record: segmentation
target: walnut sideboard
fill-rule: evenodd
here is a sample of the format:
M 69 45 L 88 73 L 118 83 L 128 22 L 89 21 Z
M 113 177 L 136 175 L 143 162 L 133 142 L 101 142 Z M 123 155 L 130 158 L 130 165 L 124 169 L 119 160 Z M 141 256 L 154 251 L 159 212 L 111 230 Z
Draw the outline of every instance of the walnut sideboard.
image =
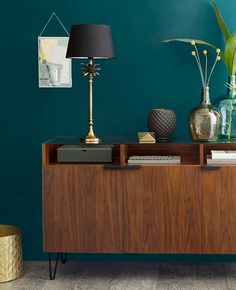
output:
M 113 144 L 112 163 L 108 164 L 74 163 L 57 163 L 56 153 L 59 146 L 66 144 L 80 144 L 79 138 L 57 138 L 43 143 L 42 148 L 43 178 L 43 229 L 44 251 L 48 253 L 136 253 L 181 254 L 236 254 L 236 165 L 206 166 L 206 156 L 210 154 L 210 150 L 236 150 L 236 143 L 194 143 L 188 142 L 145 144 L 140 144 L 134 139 L 105 139 L 102 144 Z M 128 165 L 127 160 L 130 155 L 181 155 L 181 165 L 146 165 L 138 166 Z

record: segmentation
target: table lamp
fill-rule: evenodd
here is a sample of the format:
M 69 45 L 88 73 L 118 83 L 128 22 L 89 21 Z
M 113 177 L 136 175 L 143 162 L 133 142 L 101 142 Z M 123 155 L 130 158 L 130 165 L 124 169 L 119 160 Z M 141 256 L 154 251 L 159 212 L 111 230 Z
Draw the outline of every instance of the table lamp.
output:
M 106 25 L 88 24 L 81 24 L 79 25 L 72 25 L 69 39 L 66 57 L 69 58 L 88 59 L 88 63 L 82 65 L 82 75 L 88 78 L 89 84 L 89 127 L 87 135 L 80 140 L 83 142 L 89 144 L 96 144 L 102 140 L 96 136 L 93 129 L 93 78 L 99 74 L 100 68 L 98 64 L 94 64 L 93 61 L 95 59 L 107 59 L 114 58 L 115 56 L 114 52 L 110 26 Z

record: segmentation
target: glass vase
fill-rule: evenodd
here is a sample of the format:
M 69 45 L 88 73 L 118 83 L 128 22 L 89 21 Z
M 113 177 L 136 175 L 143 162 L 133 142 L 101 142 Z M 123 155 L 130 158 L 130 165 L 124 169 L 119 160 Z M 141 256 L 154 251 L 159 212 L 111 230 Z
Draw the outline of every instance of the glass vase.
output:
M 227 94 L 215 100 L 214 106 L 219 112 L 221 116 L 221 119 L 219 133 L 219 138 L 222 139 L 235 139 L 236 137 L 236 86 L 236 82 L 235 75 L 233 75 L 229 77 L 229 83 L 230 85 L 227 90 Z
M 209 93 L 209 87 L 207 86 L 203 88 L 202 97 L 202 101 L 200 105 L 192 110 L 190 113 L 189 118 L 189 128 L 191 136 L 193 141 L 201 142 L 216 141 L 219 133 L 220 117 L 220 115 L 218 111 L 211 105 Z

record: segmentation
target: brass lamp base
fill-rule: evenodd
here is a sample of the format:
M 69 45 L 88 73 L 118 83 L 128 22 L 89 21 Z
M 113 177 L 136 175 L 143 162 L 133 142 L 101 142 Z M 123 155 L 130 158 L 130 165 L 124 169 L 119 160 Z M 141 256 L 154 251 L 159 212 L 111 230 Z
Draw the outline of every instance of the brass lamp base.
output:
M 94 134 L 93 127 L 90 125 L 88 134 L 85 136 L 81 138 L 81 142 L 87 144 L 97 144 L 101 142 L 101 139 L 95 136 L 97 135 Z
M 96 137 L 91 137 L 87 135 L 88 136 L 85 136 L 81 138 L 81 142 L 87 144 L 97 144 L 101 142 L 101 139 Z

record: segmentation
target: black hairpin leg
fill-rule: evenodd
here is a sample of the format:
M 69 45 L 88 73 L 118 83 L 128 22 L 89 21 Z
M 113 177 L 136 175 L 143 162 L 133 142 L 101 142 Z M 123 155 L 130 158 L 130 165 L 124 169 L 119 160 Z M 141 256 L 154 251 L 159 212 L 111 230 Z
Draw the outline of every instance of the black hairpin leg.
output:
M 54 268 L 52 266 L 52 260 L 51 258 L 52 254 L 50 253 L 48 253 L 49 269 L 49 274 L 50 280 L 54 280 L 55 279 L 58 265 L 59 258 L 59 256 L 61 261 L 64 265 L 66 263 L 67 259 L 67 253 L 56 253 L 56 258 Z
M 67 261 L 67 255 L 69 254 L 65 253 L 61 253 L 61 260 L 62 264 L 65 264 Z
M 49 269 L 49 274 L 50 280 L 54 280 L 56 275 L 58 263 L 59 257 L 59 253 L 56 254 L 56 259 L 53 271 L 52 270 L 52 264 L 51 257 L 51 253 L 48 253 Z

